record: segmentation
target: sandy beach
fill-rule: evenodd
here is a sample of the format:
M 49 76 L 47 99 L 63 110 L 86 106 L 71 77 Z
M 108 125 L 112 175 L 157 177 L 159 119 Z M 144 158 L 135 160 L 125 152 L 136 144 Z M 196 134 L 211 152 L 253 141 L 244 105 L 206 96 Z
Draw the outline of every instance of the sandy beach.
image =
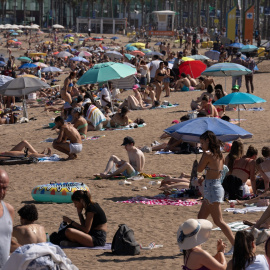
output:
M 170 126 L 172 121 L 186 114 L 190 109 L 190 102 L 202 93 L 195 92 L 172 92 L 171 98 L 164 98 L 164 91 L 161 97 L 173 103 L 180 103 L 176 108 L 133 111 L 129 112 L 128 117 L 133 120 L 139 117 L 144 119 L 147 125 L 144 127 L 131 130 L 115 131 L 102 131 L 88 132 L 86 136 L 106 135 L 98 140 L 90 140 L 83 142 L 83 150 L 76 160 L 25 165 L 0 166 L 8 172 L 10 179 L 10 185 L 5 200 L 13 206 L 16 212 L 15 225 L 20 223 L 17 211 L 25 203 L 33 203 L 37 206 L 39 213 L 38 223 L 42 224 L 49 234 L 58 229 L 64 214 L 78 222 L 77 212 L 72 204 L 36 203 L 31 196 L 31 191 L 36 185 L 47 184 L 53 181 L 59 182 L 68 181 L 83 182 L 89 186 L 93 199 L 101 205 L 108 217 L 108 227 L 107 242 L 111 242 L 119 224 L 126 224 L 135 231 L 135 239 L 145 247 L 152 242 L 163 245 L 163 248 L 148 250 L 142 250 L 139 256 L 113 256 L 109 250 L 87 250 L 65 249 L 66 254 L 79 269 L 179 269 L 183 262 L 176 240 L 176 233 L 180 224 L 189 218 L 196 218 L 201 205 L 187 206 L 168 206 L 116 203 L 137 196 L 153 196 L 159 194 L 157 187 L 149 184 L 152 179 L 144 179 L 127 186 L 119 185 L 119 180 L 94 180 L 93 174 L 103 171 L 110 156 L 114 154 L 123 159 L 127 159 L 126 150 L 121 146 L 124 136 L 130 136 L 134 138 L 136 146 L 150 145 L 154 140 L 159 141 L 164 129 Z M 1 151 L 7 151 L 22 140 L 28 140 L 39 152 L 47 147 L 51 147 L 51 143 L 40 142 L 48 138 L 56 138 L 58 134 L 47 127 L 51 120 L 56 117 L 56 113 L 44 111 L 44 107 L 28 109 L 29 118 L 33 117 L 37 120 L 22 124 L 0 126 L 1 134 Z M 247 108 L 256 107 L 263 107 L 264 111 L 241 111 L 242 127 L 254 135 L 251 139 L 244 140 L 245 151 L 251 143 L 259 150 L 259 156 L 263 146 L 269 146 L 270 139 L 269 134 L 270 121 L 269 117 L 269 102 L 255 105 L 247 105 Z M 155 153 L 146 153 L 145 173 L 156 173 L 178 176 L 183 172 L 190 173 L 193 161 L 201 156 L 193 154 L 187 155 L 155 155 Z M 270 61 L 265 61 L 259 64 L 259 71 L 254 76 L 255 90 L 254 94 L 268 101 L 270 97 L 269 87 L 270 83 Z M 246 219 L 255 221 L 263 213 L 237 214 L 223 212 L 224 218 L 227 223 Z M 230 249 L 229 243 L 221 231 L 212 231 L 209 241 L 204 244 L 204 248 L 214 255 L 216 251 L 216 239 L 223 238 Z M 232 118 L 238 118 L 238 112 L 230 111 L 225 113 Z M 118 43 L 125 45 L 128 41 L 127 37 L 120 36 Z M 231 92 L 231 78 L 227 78 L 227 93 Z M 11 49 L 15 57 L 22 55 L 23 51 Z M 264 246 L 257 246 L 257 254 L 264 254 Z M 225 78 L 215 78 L 215 82 L 225 85 Z M 0 53 L 7 55 L 7 49 L 0 46 Z M 126 98 L 130 91 L 121 94 L 121 99 Z M 63 85 L 63 80 L 68 74 L 61 74 L 61 85 Z M 246 92 L 243 76 L 242 92 Z M 65 156 L 53 149 L 53 153 Z M 133 187 L 138 187 L 138 191 L 132 191 Z M 224 203 L 222 209 L 230 207 Z M 151 46 L 157 41 L 152 39 Z M 200 50 L 201 55 L 206 50 Z M 141 190 L 146 186 L 148 190 Z M 106 42 L 110 42 L 109 38 Z

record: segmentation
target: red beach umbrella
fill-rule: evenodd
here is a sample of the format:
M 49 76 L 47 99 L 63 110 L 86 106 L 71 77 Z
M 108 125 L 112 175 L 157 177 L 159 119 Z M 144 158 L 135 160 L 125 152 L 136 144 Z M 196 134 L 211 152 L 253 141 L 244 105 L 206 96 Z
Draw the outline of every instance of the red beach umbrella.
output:
M 204 63 L 198 60 L 194 60 L 196 61 L 187 61 L 183 62 L 179 67 L 179 71 L 181 75 L 181 73 L 189 74 L 192 78 L 196 78 L 200 76 L 201 74 L 207 67 Z

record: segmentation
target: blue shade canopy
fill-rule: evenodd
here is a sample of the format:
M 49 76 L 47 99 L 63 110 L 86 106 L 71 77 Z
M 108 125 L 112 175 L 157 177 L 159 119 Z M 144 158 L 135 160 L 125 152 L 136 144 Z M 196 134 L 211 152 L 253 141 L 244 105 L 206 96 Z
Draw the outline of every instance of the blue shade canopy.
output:
M 205 56 L 206 56 L 211 59 L 213 60 L 217 60 L 217 61 L 219 60 L 220 52 L 215 50 L 211 50 L 206 52 L 205 51 Z
M 135 58 L 135 56 L 130 54 L 125 54 L 125 56 L 128 60 L 132 60 L 130 59 Z
M 25 69 L 30 68 L 28 69 L 32 68 L 36 68 L 37 66 L 37 65 L 30 63 L 26 63 L 22 65 L 17 69 Z
M 237 76 L 251 74 L 252 72 L 252 71 L 245 67 L 241 65 L 233 63 L 218 63 L 206 69 L 201 75 L 210 76 L 222 77 L 233 76 Z
M 91 69 L 90 69 L 81 77 L 77 83 L 79 85 L 89 84 L 102 82 L 106 82 L 110 80 L 118 79 L 127 77 L 136 73 L 136 69 L 128 66 L 121 63 L 109 62 L 105 62 L 107 63 L 102 63 L 94 65 Z
M 254 95 L 248 93 L 236 92 L 234 93 L 232 93 L 225 96 L 216 101 L 213 105 L 224 105 L 233 104 L 237 105 L 242 104 L 249 104 L 262 103 L 267 101 L 263 99 Z
M 87 62 L 88 64 L 88 62 L 85 58 L 77 56 L 77 57 L 70 58 L 70 60 L 74 61 Z
M 245 45 L 239 50 L 242 52 L 252 52 L 257 50 L 259 48 L 253 45 Z
M 138 50 L 138 48 L 134 46 L 130 46 L 126 47 L 126 50 L 129 51 L 134 51 Z
M 16 59 L 20 60 L 18 61 L 25 62 L 33 62 L 30 58 L 23 56 Z
M 240 49 L 241 48 L 244 46 L 242 43 L 233 43 L 229 45 L 229 47 L 236 48 Z
M 219 119 L 221 118 L 205 117 L 200 118 L 196 118 L 171 126 L 163 131 L 168 134 L 174 138 L 178 140 L 182 139 L 183 141 L 192 142 L 200 142 L 200 136 L 205 132 L 209 130 L 213 132 L 217 137 L 217 138 L 223 142 L 232 141 L 240 138 L 242 139 L 251 138 L 252 134 L 240 127 L 236 125 L 226 121 Z

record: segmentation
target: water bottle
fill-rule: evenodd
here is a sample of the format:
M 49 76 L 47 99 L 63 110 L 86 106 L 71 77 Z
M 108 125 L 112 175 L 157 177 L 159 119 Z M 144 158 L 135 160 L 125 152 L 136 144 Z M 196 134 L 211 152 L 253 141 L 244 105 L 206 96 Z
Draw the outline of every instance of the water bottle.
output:
M 50 242 L 50 238 L 48 233 L 46 233 L 46 242 Z

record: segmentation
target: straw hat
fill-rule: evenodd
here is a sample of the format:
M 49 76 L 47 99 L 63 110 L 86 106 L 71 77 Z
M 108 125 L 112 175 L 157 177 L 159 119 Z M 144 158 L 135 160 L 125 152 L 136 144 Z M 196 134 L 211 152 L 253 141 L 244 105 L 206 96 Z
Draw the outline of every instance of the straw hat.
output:
M 187 250 L 192 248 L 203 243 L 207 240 L 209 236 L 209 232 L 210 232 L 213 226 L 211 222 L 205 219 L 189 219 L 183 223 L 179 228 L 177 234 L 177 242 L 179 246 L 179 248 L 183 250 Z

